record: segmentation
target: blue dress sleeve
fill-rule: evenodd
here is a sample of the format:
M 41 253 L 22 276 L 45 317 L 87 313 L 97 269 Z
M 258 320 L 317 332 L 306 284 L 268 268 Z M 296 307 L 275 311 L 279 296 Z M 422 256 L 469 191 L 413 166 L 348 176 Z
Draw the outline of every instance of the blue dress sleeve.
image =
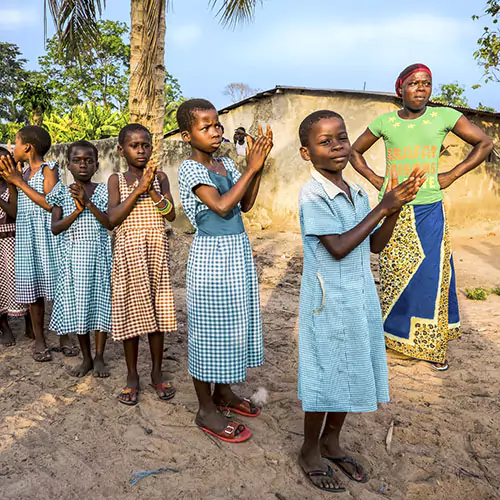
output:
M 197 162 L 192 160 L 186 160 L 180 166 L 178 175 L 179 183 L 185 186 L 188 190 L 192 192 L 194 188 L 200 185 L 206 185 L 217 188 L 210 178 L 208 171 L 204 166 Z
M 54 186 L 51 192 L 46 195 L 46 200 L 48 204 L 52 207 L 57 206 L 62 207 L 66 196 L 67 189 L 65 185 L 60 181 Z
M 341 234 L 344 232 L 341 221 L 327 200 L 317 193 L 301 193 L 300 202 L 300 210 L 303 224 L 304 234 L 307 236 L 320 236 L 332 234 Z
M 108 192 L 106 184 L 100 182 L 96 187 L 94 193 L 92 197 L 92 201 L 97 208 L 102 212 L 106 212 L 108 207 Z

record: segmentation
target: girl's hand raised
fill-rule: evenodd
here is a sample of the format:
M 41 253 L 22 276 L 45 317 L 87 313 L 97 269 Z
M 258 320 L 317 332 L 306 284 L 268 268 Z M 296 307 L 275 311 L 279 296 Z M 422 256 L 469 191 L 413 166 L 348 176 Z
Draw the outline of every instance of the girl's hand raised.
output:
M 270 126 L 268 124 L 265 136 L 261 126 L 258 127 L 258 137 L 254 140 L 251 136 L 247 136 L 247 145 L 248 145 L 246 153 L 248 169 L 257 172 L 261 170 L 273 146 L 273 134 Z
M 145 169 L 142 176 L 140 180 L 137 188 L 141 194 L 146 193 L 150 190 L 155 177 L 156 169 L 152 166 L 148 165 Z
M 89 201 L 86 193 L 82 186 L 76 183 L 74 183 L 69 186 L 70 193 L 74 200 L 78 211 L 82 212 Z
M 16 166 L 11 156 L 9 155 L 5 155 L 0 157 L 0 175 L 7 182 L 17 186 L 23 179 L 22 174 L 22 169 L 20 161 Z
M 409 178 L 400 184 L 398 182 L 398 177 L 396 172 L 394 169 L 388 181 L 385 193 L 380 203 L 380 205 L 386 216 L 391 215 L 398 211 L 406 204 L 414 200 L 418 191 L 425 181 L 426 181 L 425 172 L 415 167 Z

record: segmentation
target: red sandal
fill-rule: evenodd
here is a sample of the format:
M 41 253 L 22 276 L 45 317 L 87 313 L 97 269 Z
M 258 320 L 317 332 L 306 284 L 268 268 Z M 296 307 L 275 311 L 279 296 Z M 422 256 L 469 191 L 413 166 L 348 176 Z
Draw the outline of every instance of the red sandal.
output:
M 235 405 L 225 404 L 227 405 L 217 405 L 217 409 L 223 412 L 233 412 L 246 417 L 254 418 L 259 416 L 261 412 L 261 409 L 253 404 L 249 399 L 243 399 L 241 402 Z
M 239 424 L 236 422 L 230 421 L 226 426 L 219 434 L 207 428 L 198 425 L 199 428 L 208 434 L 226 442 L 239 443 L 246 441 L 252 436 L 252 431 L 244 426 L 243 424 Z

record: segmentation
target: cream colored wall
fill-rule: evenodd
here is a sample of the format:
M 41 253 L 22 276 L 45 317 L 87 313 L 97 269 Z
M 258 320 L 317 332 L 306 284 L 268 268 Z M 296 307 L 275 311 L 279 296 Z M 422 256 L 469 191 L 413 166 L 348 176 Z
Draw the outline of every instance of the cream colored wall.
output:
M 274 133 L 274 147 L 264 173 L 260 193 L 255 207 L 250 214 L 250 222 L 266 227 L 272 222 L 274 226 L 297 226 L 298 195 L 300 188 L 310 177 L 310 165 L 302 160 L 299 154 L 298 130 L 300 123 L 309 113 L 321 109 L 331 109 L 341 114 L 345 119 L 351 141 L 355 140 L 373 119 L 380 114 L 398 108 L 391 98 L 345 94 L 329 96 L 282 93 L 248 103 L 221 115 L 221 121 L 225 128 L 225 137 L 231 140 L 235 129 L 241 125 L 252 135 L 256 135 L 258 125 L 271 125 Z M 445 198 L 451 225 L 457 228 L 492 229 L 500 224 L 500 165 L 481 166 L 446 191 Z M 177 176 L 178 165 L 191 154 L 189 146 L 181 142 L 178 134 L 164 140 L 163 169 L 169 177 L 175 202 L 179 203 Z M 105 181 L 113 171 L 123 170 L 125 166 L 116 152 L 116 139 L 95 141 L 100 153 L 101 168 L 96 180 Z M 440 158 L 440 171 L 447 170 L 464 158 L 470 148 L 450 133 L 444 142 L 451 154 Z M 366 154 L 367 162 L 379 173 L 384 173 L 385 157 L 383 142 L 379 141 Z M 346 177 L 362 185 L 369 195 L 372 203 L 377 203 L 377 194 L 375 190 L 348 165 L 346 172 Z M 478 119 L 477 123 L 493 137 L 497 145 L 500 144 L 500 124 Z M 231 157 L 244 169 L 245 160 L 237 157 L 233 144 L 224 144 L 221 153 Z M 51 157 L 64 161 L 65 145 L 56 145 L 51 151 Z M 186 219 L 180 216 L 177 225 L 187 227 Z M 64 180 L 70 182 L 69 176 L 65 171 Z

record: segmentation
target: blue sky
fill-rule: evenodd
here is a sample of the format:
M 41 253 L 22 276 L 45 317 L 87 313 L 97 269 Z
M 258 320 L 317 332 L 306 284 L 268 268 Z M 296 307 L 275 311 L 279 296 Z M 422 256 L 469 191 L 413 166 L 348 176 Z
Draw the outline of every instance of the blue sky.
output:
M 481 0 L 423 0 L 415 2 L 360 0 L 356 1 L 322 0 L 264 0 L 257 10 L 254 22 L 232 29 L 222 27 L 209 7 L 209 0 L 173 0 L 173 7 L 167 16 L 166 68 L 179 80 L 185 97 L 206 97 L 220 107 L 230 103 L 223 93 L 225 85 L 232 82 L 243 82 L 254 88 L 266 90 L 277 85 L 303 86 L 321 88 L 362 89 L 365 83 L 367 90 L 392 92 L 395 78 L 402 68 L 414 62 L 424 62 L 433 69 L 435 89 L 439 84 L 457 81 L 466 86 L 470 106 L 475 107 L 480 102 L 500 110 L 500 84 L 490 83 L 472 91 L 471 86 L 481 82 L 482 71 L 472 56 L 484 25 L 483 21 L 472 21 L 471 16 L 482 11 L 485 3 Z M 18 44 L 33 70 L 37 67 L 37 57 L 43 54 L 43 0 L 0 0 L 0 40 Z M 104 18 L 129 22 L 129 2 L 125 0 L 108 0 Z M 50 18 L 48 24 L 49 37 L 54 31 Z

